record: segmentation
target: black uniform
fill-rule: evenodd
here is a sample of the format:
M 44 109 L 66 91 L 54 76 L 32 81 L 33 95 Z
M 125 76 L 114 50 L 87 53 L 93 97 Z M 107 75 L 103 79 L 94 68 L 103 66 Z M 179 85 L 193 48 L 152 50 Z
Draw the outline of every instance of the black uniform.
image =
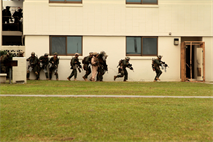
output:
M 52 57 L 49 62 L 51 66 L 50 65 L 49 72 L 49 79 L 51 80 L 52 79 L 52 75 L 53 71 L 55 71 L 56 79 L 57 81 L 58 79 L 58 72 L 59 58 L 58 57 L 54 58 L 56 57 Z

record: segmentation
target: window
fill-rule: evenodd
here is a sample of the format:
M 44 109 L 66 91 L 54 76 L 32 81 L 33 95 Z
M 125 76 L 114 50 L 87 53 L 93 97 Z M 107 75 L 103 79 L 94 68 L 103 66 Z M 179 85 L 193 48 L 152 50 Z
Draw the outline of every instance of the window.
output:
M 82 0 L 49 0 L 49 3 L 82 3 Z
M 126 0 L 126 4 L 158 4 L 158 0 Z
M 158 37 L 126 37 L 126 55 L 133 56 L 157 56 L 158 48 Z
M 76 53 L 80 53 L 78 54 L 82 55 L 82 36 L 50 36 L 50 54 L 52 55 L 56 52 L 60 55 L 74 55 Z

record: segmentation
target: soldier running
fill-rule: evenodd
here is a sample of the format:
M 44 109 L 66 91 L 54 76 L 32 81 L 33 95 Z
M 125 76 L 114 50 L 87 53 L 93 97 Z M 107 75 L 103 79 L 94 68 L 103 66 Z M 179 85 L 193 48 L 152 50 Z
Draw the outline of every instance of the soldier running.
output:
M 119 63 L 118 67 L 119 65 L 118 73 L 120 73 L 120 75 L 114 76 L 114 80 L 115 82 L 116 78 L 123 77 L 124 75 L 124 81 L 127 81 L 128 79 L 128 71 L 127 73 L 126 67 L 127 67 L 131 70 L 133 70 L 133 68 L 131 64 L 129 63 L 130 59 L 131 58 L 127 57 L 123 60 L 120 60 Z
M 105 52 L 106 51 L 101 51 L 99 55 L 98 56 L 99 64 L 97 77 L 97 81 L 103 81 L 103 75 L 104 75 L 107 70 L 108 72 L 108 68 L 106 62 L 107 56 Z
M 89 56 L 84 57 L 84 59 L 82 61 L 83 65 L 84 63 L 83 68 L 86 72 L 84 76 L 82 77 L 85 81 L 89 81 L 87 79 L 89 75 L 91 72 L 90 63 L 91 65 L 91 60 L 93 56 L 93 52 L 91 52 L 90 51 Z
M 80 64 L 81 64 L 79 61 L 78 56 L 79 58 L 79 53 L 75 53 L 75 57 L 72 58 L 70 63 L 71 65 L 71 69 L 73 69 L 70 75 L 67 79 L 70 81 L 70 80 L 74 75 L 74 81 L 76 81 L 77 75 L 77 70 L 78 68 L 79 72 L 81 72 L 80 68 L 82 68 Z
M 161 60 L 163 56 L 159 55 L 159 56 L 156 57 L 158 58 L 153 60 L 152 68 L 153 66 L 153 71 L 157 72 L 156 73 L 156 77 L 155 75 L 154 81 L 155 83 L 158 79 L 160 82 L 160 79 L 159 78 L 162 73 L 162 70 L 161 72 L 159 65 L 160 67 L 162 63 L 165 63 L 161 61 Z

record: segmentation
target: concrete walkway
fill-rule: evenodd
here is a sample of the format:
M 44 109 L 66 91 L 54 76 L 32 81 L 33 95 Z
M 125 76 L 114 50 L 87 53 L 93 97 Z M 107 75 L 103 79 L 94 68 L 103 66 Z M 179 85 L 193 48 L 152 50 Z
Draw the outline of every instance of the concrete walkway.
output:
M 20 95 L 16 94 L 18 95 L 12 94 L 1 94 L 0 97 L 84 97 L 99 98 L 213 98 L 213 96 L 148 96 L 132 95 Z

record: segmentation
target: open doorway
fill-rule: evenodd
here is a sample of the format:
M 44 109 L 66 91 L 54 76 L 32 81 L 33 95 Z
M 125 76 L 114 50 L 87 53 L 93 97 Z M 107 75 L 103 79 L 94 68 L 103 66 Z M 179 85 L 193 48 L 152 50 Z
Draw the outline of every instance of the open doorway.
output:
M 205 42 L 199 41 L 185 41 L 181 43 L 181 81 L 205 81 Z

